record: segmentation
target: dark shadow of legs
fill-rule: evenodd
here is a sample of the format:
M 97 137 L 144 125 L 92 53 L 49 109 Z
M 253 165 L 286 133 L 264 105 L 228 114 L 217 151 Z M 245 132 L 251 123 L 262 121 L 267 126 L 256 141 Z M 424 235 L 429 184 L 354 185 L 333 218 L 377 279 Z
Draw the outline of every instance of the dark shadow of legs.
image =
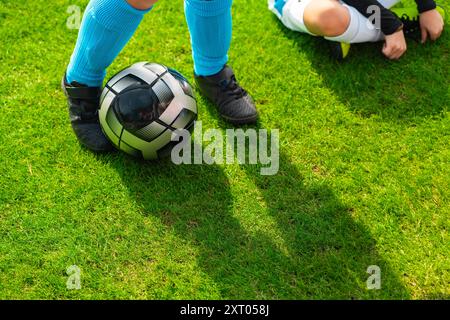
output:
M 311 184 L 307 185 L 295 166 L 290 161 L 288 156 L 281 154 L 279 174 L 272 176 L 261 176 L 258 166 L 244 166 L 248 176 L 252 178 L 259 190 L 267 206 L 267 213 L 275 219 L 289 251 L 289 259 L 283 259 L 277 267 L 279 280 L 285 286 L 279 287 L 287 297 L 352 299 L 356 297 L 361 298 L 408 298 L 409 294 L 385 261 L 377 252 L 374 240 L 367 229 L 352 218 L 352 210 L 341 203 L 332 190 L 325 185 Z M 371 264 L 381 267 L 382 290 L 367 290 L 366 283 L 368 278 L 367 269 Z
M 242 227 L 238 219 L 234 218 L 231 213 L 233 203 L 228 180 L 219 166 L 197 165 L 187 165 L 175 166 L 168 161 L 151 163 L 140 162 L 117 153 L 117 155 L 100 158 L 117 171 L 130 194 L 143 209 L 143 214 L 157 217 L 168 229 L 179 237 L 196 246 L 197 257 L 193 257 L 201 268 L 214 282 L 223 298 L 246 299 L 283 297 L 287 298 L 296 298 L 283 288 L 292 286 L 291 280 L 280 278 L 278 274 L 286 271 L 279 268 L 286 264 L 282 261 L 287 259 L 274 245 L 268 237 L 262 234 L 256 238 L 249 235 Z
M 223 298 L 238 299 L 304 299 L 373 297 L 406 298 L 408 294 L 384 261 L 376 252 L 373 239 L 364 227 L 353 221 L 350 209 L 342 205 L 329 188 L 321 185 L 306 186 L 302 177 L 286 156 L 282 156 L 280 172 L 274 176 L 260 176 L 256 166 L 244 166 L 247 173 L 254 181 L 262 195 L 267 208 L 267 212 L 276 222 L 288 249 L 288 253 L 280 249 L 265 231 L 250 235 L 232 214 L 233 201 L 227 177 L 218 166 L 198 165 L 187 165 L 175 166 L 169 162 L 143 163 L 119 154 L 101 159 L 117 171 L 130 194 L 142 208 L 143 214 L 157 217 L 170 232 L 194 245 L 198 254 L 194 257 L 202 271 L 210 277 Z M 368 265 L 380 265 L 382 272 L 382 290 L 368 291 L 365 287 L 365 281 L 369 276 L 366 272 Z

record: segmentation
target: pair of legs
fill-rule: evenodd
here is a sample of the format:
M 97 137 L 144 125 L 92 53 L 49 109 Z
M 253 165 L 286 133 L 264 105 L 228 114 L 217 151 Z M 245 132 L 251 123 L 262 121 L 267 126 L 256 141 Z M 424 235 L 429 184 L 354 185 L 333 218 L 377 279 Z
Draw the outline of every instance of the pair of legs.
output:
M 101 86 L 106 73 L 106 69 L 114 60 L 133 35 L 146 13 L 150 10 L 157 0 L 91 0 L 86 10 L 75 49 L 67 70 L 67 79 L 69 83 L 74 81 L 92 87 Z M 202 76 L 208 76 L 219 73 L 228 60 L 227 54 L 230 46 L 232 29 L 231 8 L 232 0 L 185 0 L 185 7 L 186 19 L 191 35 L 195 74 Z

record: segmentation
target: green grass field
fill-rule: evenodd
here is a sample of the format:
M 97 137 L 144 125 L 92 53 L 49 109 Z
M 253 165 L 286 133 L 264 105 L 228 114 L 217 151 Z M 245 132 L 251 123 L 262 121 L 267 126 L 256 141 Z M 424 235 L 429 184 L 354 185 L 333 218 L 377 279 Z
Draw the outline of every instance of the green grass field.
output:
M 234 32 L 230 60 L 242 85 L 255 97 L 261 116 L 258 128 L 280 129 L 280 170 L 277 176 L 261 176 L 256 165 L 175 166 L 168 161 L 156 163 L 137 161 L 123 154 L 95 155 L 81 148 L 71 130 L 65 101 L 59 85 L 78 33 L 66 28 L 68 5 L 86 6 L 87 0 L 25 1 L 0 0 L 0 298 L 5 299 L 316 299 L 437 299 L 450 297 L 450 116 L 450 33 L 448 29 L 436 44 L 423 46 L 408 40 L 409 50 L 400 62 L 390 62 L 381 57 L 381 44 L 354 45 L 348 60 L 338 64 L 329 57 L 326 41 L 287 31 L 267 9 L 265 0 L 234 0 Z M 161 1 L 146 18 L 135 36 L 109 70 L 108 76 L 135 62 L 146 60 L 163 63 L 179 70 L 193 81 L 189 36 L 184 18 L 182 0 Z M 209 103 L 199 96 L 199 118 L 206 128 L 229 128 Z M 381 267 L 381 290 L 366 289 L 367 269 L 371 264 Z M 81 290 L 68 290 L 66 268 L 76 264 L 81 270 Z M 449 13 L 450 1 L 440 0 Z

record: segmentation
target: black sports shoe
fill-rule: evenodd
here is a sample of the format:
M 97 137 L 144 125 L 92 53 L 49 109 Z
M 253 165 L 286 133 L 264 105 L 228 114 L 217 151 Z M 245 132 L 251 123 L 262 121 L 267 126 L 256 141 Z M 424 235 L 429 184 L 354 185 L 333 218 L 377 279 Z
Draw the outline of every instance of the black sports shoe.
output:
M 419 22 L 420 14 L 417 6 L 407 7 L 403 7 L 398 5 L 390 9 L 400 20 L 403 24 L 404 35 L 416 40 L 420 39 L 421 35 L 420 28 L 420 20 Z M 440 5 L 436 5 L 436 9 L 445 21 L 445 10 Z
M 344 60 L 348 55 L 351 47 L 351 44 L 342 42 L 339 42 L 329 41 L 330 51 L 332 57 L 337 60 L 340 61 Z
M 95 152 L 108 152 L 114 149 L 112 145 L 106 137 L 103 132 L 100 125 L 98 113 L 101 92 L 101 88 L 97 87 L 88 87 L 77 82 L 67 83 L 65 74 L 62 80 L 62 88 L 67 98 L 70 119 L 72 127 L 80 143 L 87 148 Z
M 416 6 L 410 7 L 394 7 L 390 9 L 393 14 L 402 22 L 403 26 L 404 35 L 414 39 L 421 36 L 420 35 L 419 12 Z
M 258 114 L 253 100 L 247 92 L 238 84 L 233 71 L 229 66 L 225 65 L 223 69 L 217 74 L 210 76 L 195 76 L 196 83 L 201 93 L 213 103 L 217 106 L 220 115 L 226 120 L 235 125 L 255 123 L 258 117 Z

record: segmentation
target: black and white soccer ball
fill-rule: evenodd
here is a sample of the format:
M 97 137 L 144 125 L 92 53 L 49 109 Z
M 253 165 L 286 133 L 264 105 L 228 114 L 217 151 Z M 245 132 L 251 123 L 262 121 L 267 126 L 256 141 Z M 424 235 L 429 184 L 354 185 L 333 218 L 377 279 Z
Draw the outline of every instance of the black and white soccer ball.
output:
M 192 132 L 197 115 L 197 105 L 193 90 L 186 78 L 176 71 L 160 64 L 145 62 L 140 62 L 129 67 L 112 77 L 107 83 L 101 95 L 99 116 L 102 129 L 110 141 L 119 149 L 131 155 L 149 160 L 161 158 L 169 155 L 171 150 L 178 142 L 172 141 L 172 133 L 178 129 L 186 129 Z

